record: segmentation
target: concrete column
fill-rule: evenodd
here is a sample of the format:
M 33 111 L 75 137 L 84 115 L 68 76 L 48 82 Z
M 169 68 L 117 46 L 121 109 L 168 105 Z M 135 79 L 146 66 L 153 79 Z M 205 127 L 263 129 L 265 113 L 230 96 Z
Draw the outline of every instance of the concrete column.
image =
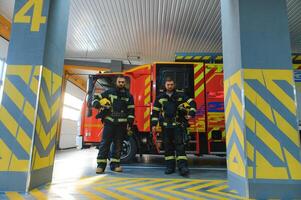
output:
M 297 121 L 293 74 L 291 59 L 291 53 L 286 0 L 221 0 L 222 26 L 224 65 L 225 81 L 225 108 L 227 139 L 227 154 L 228 176 L 230 189 L 234 189 L 242 196 L 258 199 L 280 198 L 289 199 L 301 197 L 301 172 L 300 141 L 297 129 Z
M 4 90 L 2 102 L 0 109 L 0 191 L 25 191 L 51 181 L 54 160 L 55 148 L 55 139 L 58 128 L 59 110 L 63 68 L 69 10 L 69 0 L 17 0 L 15 5 L 11 37 L 8 54 L 6 76 L 4 82 Z

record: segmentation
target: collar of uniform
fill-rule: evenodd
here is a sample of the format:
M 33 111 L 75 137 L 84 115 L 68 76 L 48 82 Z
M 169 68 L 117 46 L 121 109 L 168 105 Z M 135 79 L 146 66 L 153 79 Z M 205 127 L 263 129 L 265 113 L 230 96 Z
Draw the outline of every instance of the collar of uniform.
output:
M 118 93 L 119 92 L 125 93 L 127 90 L 128 89 L 124 88 L 121 89 L 117 87 L 115 87 L 115 89 Z
M 174 95 L 174 92 L 169 93 L 169 92 L 166 91 L 165 94 L 170 97 Z
M 168 99 L 175 99 L 175 101 L 178 97 L 178 94 L 175 90 L 170 97 L 165 91 L 164 96 L 164 97 Z

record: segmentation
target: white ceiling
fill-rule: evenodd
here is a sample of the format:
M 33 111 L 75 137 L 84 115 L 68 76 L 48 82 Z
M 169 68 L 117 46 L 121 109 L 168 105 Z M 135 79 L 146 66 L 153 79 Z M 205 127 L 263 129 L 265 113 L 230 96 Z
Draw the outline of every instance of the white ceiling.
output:
M 0 14 L 4 16 L 5 18 L 10 20 L 11 21 L 13 15 L 13 11 L 14 5 L 15 0 L 0 0 Z
M 66 58 L 86 60 L 96 60 L 115 59 L 126 60 L 128 56 L 140 57 L 135 63 L 149 63 L 156 61 L 173 61 L 175 52 L 221 52 L 222 47 L 220 11 L 220 0 L 110 0 L 71 0 L 71 4 L 69 24 L 66 52 Z M 287 0 L 288 4 L 289 25 L 293 52 L 301 52 L 301 0 Z M 0 13 L 11 19 L 12 17 L 14 0 L 0 0 Z M 132 63 L 134 63 L 136 58 L 132 58 Z

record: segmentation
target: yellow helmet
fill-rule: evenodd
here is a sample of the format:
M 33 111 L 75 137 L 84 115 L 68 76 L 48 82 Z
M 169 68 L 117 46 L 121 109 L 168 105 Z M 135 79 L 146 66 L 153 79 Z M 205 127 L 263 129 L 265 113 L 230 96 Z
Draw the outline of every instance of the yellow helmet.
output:
M 96 116 L 97 119 L 99 119 L 99 118 L 103 120 L 104 118 L 110 114 L 111 110 L 111 102 L 106 98 L 101 98 L 103 99 L 99 100 L 99 112 Z
M 189 110 L 190 109 L 190 105 L 186 102 L 184 102 L 182 103 L 178 106 L 179 111 L 180 110 Z
M 180 104 L 177 109 L 177 116 L 179 123 L 180 121 L 182 122 L 186 122 L 184 123 L 188 122 L 186 120 L 186 116 L 189 114 L 190 106 L 187 102 L 184 102 Z
M 107 108 L 111 106 L 111 102 L 106 98 L 102 98 L 99 102 L 102 107 L 107 107 Z

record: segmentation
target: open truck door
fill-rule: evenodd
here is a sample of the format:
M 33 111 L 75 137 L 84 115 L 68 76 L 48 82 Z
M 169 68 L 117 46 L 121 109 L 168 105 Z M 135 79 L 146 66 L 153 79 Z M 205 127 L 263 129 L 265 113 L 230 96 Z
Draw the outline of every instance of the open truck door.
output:
M 153 78 L 152 76 L 151 65 L 144 65 L 132 69 L 125 72 L 124 74 L 130 78 L 131 82 L 130 91 L 134 98 L 135 108 L 134 136 L 136 143 L 138 147 L 138 151 L 141 155 L 146 152 L 150 153 L 154 153 L 154 146 L 151 142 L 150 137 L 151 137 L 150 132 L 150 117 L 151 113 L 152 93 L 152 82 Z
M 101 139 L 103 127 L 103 125 L 100 119 L 96 119 L 96 115 L 98 114 L 98 110 L 94 108 L 92 108 L 92 103 L 94 95 L 97 95 L 108 89 L 113 86 L 112 85 L 112 79 L 113 74 L 98 74 L 94 75 L 89 75 L 88 79 L 87 88 L 87 92 L 85 100 L 82 107 L 81 118 L 81 127 L 80 131 L 82 139 L 82 147 L 85 148 L 92 146 L 97 146 L 99 143 Z
M 116 87 L 116 77 L 123 73 L 105 73 L 103 74 L 89 75 L 87 93 L 86 99 L 83 104 L 82 115 L 81 130 L 81 134 L 83 142 L 83 147 L 88 147 L 92 145 L 98 146 L 102 138 L 102 134 L 104 126 L 100 119 L 96 119 L 96 115 L 97 115 L 99 111 L 92 107 L 92 103 L 94 96 L 98 95 L 111 88 Z M 121 160 L 124 162 L 131 161 L 136 154 L 137 150 L 137 146 L 133 138 L 129 137 L 126 137 L 123 142 L 123 145 L 121 155 Z M 126 76 L 127 82 L 126 88 L 130 88 L 130 78 Z

